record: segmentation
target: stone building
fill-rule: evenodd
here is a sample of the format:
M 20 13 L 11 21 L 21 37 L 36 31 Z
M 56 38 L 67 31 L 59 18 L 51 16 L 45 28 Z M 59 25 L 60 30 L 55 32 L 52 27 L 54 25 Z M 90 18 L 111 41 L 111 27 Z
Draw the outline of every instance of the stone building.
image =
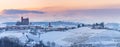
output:
M 29 18 L 25 18 L 21 17 L 21 21 L 17 22 L 16 25 L 29 25 Z

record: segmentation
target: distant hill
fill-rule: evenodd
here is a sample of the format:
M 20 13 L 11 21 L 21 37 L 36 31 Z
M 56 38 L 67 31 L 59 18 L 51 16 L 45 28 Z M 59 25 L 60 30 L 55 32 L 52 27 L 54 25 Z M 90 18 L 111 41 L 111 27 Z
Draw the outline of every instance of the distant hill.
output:
M 52 25 L 53 26 L 77 26 L 79 24 L 83 24 L 81 23 L 68 22 L 60 21 L 56 21 L 54 22 L 50 22 Z M 31 25 L 37 25 L 44 26 L 48 26 L 49 22 L 35 22 L 31 22 Z M 7 23 L 2 23 L 7 25 L 9 25 L 7 26 L 14 25 L 16 24 L 16 22 L 5 22 Z

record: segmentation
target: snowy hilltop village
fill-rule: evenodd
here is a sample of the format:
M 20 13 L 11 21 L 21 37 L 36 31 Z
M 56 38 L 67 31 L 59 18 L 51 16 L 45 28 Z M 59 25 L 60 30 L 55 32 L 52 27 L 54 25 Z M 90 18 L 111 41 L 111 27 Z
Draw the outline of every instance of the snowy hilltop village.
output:
M 118 24 L 112 23 L 106 24 L 103 22 L 99 23 L 87 24 L 82 23 L 68 22 L 61 21 L 49 22 L 30 22 L 29 18 L 27 18 L 21 17 L 21 20 L 17 22 L 7 22 L 2 24 L 5 24 L 5 26 L 0 27 L 0 47 L 120 47 L 120 30 L 118 26 L 120 25 Z

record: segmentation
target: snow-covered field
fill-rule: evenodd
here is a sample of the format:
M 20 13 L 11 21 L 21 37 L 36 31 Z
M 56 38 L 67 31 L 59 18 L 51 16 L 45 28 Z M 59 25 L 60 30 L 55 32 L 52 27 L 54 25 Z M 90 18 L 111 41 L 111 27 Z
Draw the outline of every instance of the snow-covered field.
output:
M 39 36 L 35 35 L 25 32 L 13 31 L 7 31 L 5 32 L 1 32 L 0 34 L 0 38 L 7 37 L 12 38 L 16 38 L 20 40 L 19 44 L 20 43 L 24 44 L 23 45 L 27 43 L 29 40 L 30 39 L 35 41 L 28 42 L 30 43 L 27 45 L 31 45 L 32 46 L 40 41 Z
M 55 43 L 60 45 L 69 46 L 74 43 L 82 43 L 92 37 L 93 37 L 98 34 L 104 31 L 105 30 L 96 30 L 85 27 L 86 28 L 81 28 L 77 29 L 69 30 L 65 32 L 59 32 L 53 31 L 55 32 L 49 32 L 41 35 L 41 40 L 46 41 L 44 42 L 50 41 L 55 42 Z
M 98 34 L 95 36 L 86 41 L 85 43 L 92 44 L 96 45 L 94 44 L 101 44 L 99 45 L 106 47 L 104 46 L 109 47 L 107 46 L 111 47 L 110 46 L 112 47 L 116 47 L 116 45 L 120 43 L 120 32 L 119 31 L 115 31 L 107 30 L 103 32 Z
M 87 27 L 84 27 L 80 28 L 71 30 L 63 31 L 55 31 L 44 33 L 41 34 L 39 38 L 39 35 L 34 35 L 30 33 L 26 32 L 13 31 L 1 32 L 0 34 L 0 38 L 7 36 L 8 37 L 15 37 L 20 39 L 18 40 L 22 41 L 20 42 L 24 44 L 25 43 L 29 40 L 27 39 L 31 39 L 35 41 L 32 41 L 30 45 L 38 42 L 41 40 L 47 45 L 48 42 L 52 43 L 53 41 L 57 46 L 56 47 L 60 46 L 64 46 L 65 47 L 69 46 L 74 43 L 79 44 L 92 44 L 96 45 L 99 44 L 107 46 L 114 46 L 118 43 L 120 42 L 120 32 L 112 30 L 100 29 L 92 29 Z

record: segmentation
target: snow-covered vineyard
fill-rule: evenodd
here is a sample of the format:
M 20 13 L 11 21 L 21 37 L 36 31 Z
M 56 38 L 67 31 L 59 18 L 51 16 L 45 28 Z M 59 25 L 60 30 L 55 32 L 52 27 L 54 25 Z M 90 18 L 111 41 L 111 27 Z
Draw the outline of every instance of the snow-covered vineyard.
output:
M 15 26 L 15 24 L 11 25 L 4 25 L 0 26 L 0 46 L 3 47 L 8 47 L 9 44 L 9 47 L 120 47 L 120 26 L 119 26 L 120 24 L 111 23 L 107 24 L 102 23 L 88 24 L 79 23 L 67 22 L 57 21 L 59 22 L 35 22 L 35 24 L 31 24 L 29 23 L 29 19 L 24 19 L 22 16 L 21 21 L 22 22 L 17 22 Z M 8 24 L 10 24 L 9 22 Z M 38 25 L 35 25 L 36 24 Z M 45 26 L 42 26 L 43 25 Z
M 115 29 L 111 27 L 114 27 L 114 25 L 112 26 L 106 25 L 104 26 L 108 28 L 101 28 L 101 26 L 94 26 L 94 23 L 93 26 L 83 26 L 82 28 L 82 26 L 66 30 L 62 31 L 64 30 L 60 31 L 53 30 L 51 31 L 46 31 L 48 32 L 41 30 L 35 30 L 34 27 L 31 31 L 31 29 L 22 30 L 18 30 L 14 29 L 15 30 L 1 30 L 0 35 L 1 40 L 3 39 L 7 39 L 11 41 L 16 42 L 22 46 L 19 47 L 119 47 L 120 41 L 120 34 L 119 30 L 115 30 L 120 28 L 115 28 Z M 3 43 L 0 43 L 1 46 L 5 44 L 4 42 L 0 41 L 1 42 Z M 21 27 L 25 27 L 27 26 L 23 26 Z M 54 29 L 56 29 L 55 27 Z

